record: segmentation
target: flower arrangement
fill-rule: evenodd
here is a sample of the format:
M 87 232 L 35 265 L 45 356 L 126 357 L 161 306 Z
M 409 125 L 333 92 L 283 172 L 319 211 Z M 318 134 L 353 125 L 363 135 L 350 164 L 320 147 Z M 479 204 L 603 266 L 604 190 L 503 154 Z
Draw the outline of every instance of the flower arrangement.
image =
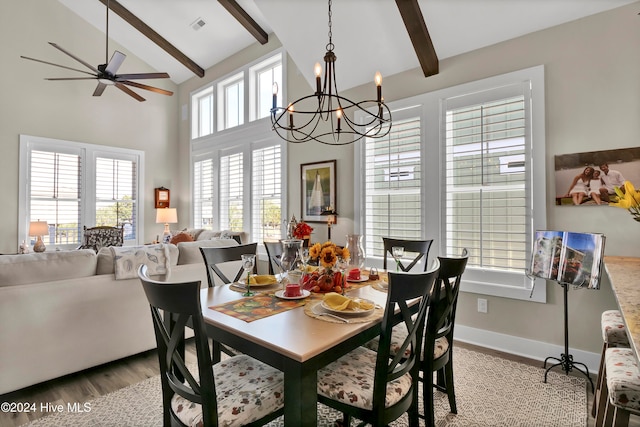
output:
M 620 207 L 628 210 L 631 214 L 634 220 L 640 222 L 640 192 L 636 191 L 632 183 L 626 180 L 623 187 L 625 191 L 615 186 L 615 191 L 618 197 L 618 201 L 610 204 L 610 206 Z
M 335 265 L 339 257 L 342 257 L 343 259 L 350 258 L 350 254 L 348 248 L 340 248 L 330 241 L 328 241 L 322 244 L 316 243 L 310 247 L 309 252 L 311 260 L 317 262 L 319 266 L 329 269 Z
M 293 231 L 293 236 L 297 239 L 303 239 L 309 236 L 313 230 L 313 228 L 306 223 L 304 222 L 299 222 L 295 227 Z

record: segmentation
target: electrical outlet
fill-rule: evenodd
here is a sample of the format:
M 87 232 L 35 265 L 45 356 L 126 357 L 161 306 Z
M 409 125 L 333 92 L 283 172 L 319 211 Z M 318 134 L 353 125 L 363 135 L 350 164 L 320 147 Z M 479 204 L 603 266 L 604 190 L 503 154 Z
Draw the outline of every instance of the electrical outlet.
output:
M 487 313 L 488 304 L 487 303 L 487 299 L 479 298 L 477 300 L 477 306 L 478 312 L 483 313 Z

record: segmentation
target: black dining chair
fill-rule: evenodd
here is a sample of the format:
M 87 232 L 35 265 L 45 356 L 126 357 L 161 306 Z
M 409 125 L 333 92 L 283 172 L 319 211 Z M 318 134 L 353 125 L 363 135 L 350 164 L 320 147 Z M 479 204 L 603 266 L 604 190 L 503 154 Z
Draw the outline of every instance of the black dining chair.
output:
M 362 425 L 384 426 L 408 412 L 410 427 L 418 426 L 418 390 L 419 360 L 426 313 L 430 294 L 439 270 L 437 262 L 433 269 L 425 273 L 409 274 L 390 272 L 385 310 L 378 339 L 380 344 L 377 352 L 364 347 L 359 347 L 318 371 L 318 401 L 343 413 L 343 426 L 350 426 L 351 416 L 363 421 Z M 391 354 L 391 347 L 393 327 L 399 321 L 405 325 L 408 333 L 395 356 Z M 410 307 L 410 303 L 417 298 L 421 298 L 417 312 Z
M 171 283 L 152 280 L 147 274 L 147 267 L 143 265 L 138 268 L 138 275 L 150 305 L 152 319 L 157 343 L 161 380 L 164 426 L 203 426 L 234 425 L 261 426 L 282 415 L 284 407 L 284 380 L 282 372 L 246 355 L 237 355 L 213 365 L 200 302 L 200 281 Z M 197 366 L 190 366 L 185 363 L 182 351 L 185 339 L 184 332 L 188 323 L 193 328 L 197 359 Z
M 426 426 L 435 426 L 435 419 L 433 405 L 433 392 L 435 388 L 447 394 L 451 413 L 456 414 L 457 409 L 453 376 L 453 339 L 456 311 L 461 279 L 466 267 L 468 259 L 468 253 L 465 248 L 460 257 L 438 257 L 440 264 L 440 271 L 435 285 L 432 292 L 425 328 L 425 335 L 423 343 L 423 352 L 420 363 L 421 379 L 423 383 L 423 397 Z M 433 383 L 433 372 L 437 372 L 437 383 Z
M 280 259 L 283 251 L 282 244 L 280 241 L 263 241 L 268 258 L 268 268 L 269 274 L 273 275 L 277 272 L 281 272 L 282 270 Z
M 387 270 L 388 255 L 393 261 L 392 250 L 393 247 L 403 247 L 406 255 L 413 254 L 413 258 L 409 264 L 405 265 L 400 261 L 398 265 L 402 271 L 407 272 L 411 270 L 420 260 L 424 258 L 424 267 L 423 271 L 427 271 L 427 263 L 429 251 L 433 241 L 432 239 L 424 240 L 412 240 L 391 238 L 383 237 L 384 250 L 383 269 Z
M 236 275 L 231 279 L 220 269 L 220 264 L 242 260 L 241 256 L 245 254 L 256 254 L 257 243 L 250 243 L 236 246 L 218 247 L 199 247 L 204 260 L 207 272 L 208 284 L 210 288 L 216 286 L 214 277 L 217 277 L 225 284 L 236 282 L 241 278 L 244 271 L 240 264 L 239 269 Z M 255 264 L 253 273 L 257 272 Z M 212 277 L 212 272 L 216 274 Z

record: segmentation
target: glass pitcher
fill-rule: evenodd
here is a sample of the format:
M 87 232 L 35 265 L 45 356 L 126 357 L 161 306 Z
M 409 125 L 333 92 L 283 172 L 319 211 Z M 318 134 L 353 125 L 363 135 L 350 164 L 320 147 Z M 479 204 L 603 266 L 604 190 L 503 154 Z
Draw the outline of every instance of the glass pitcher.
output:
M 352 268 L 356 268 L 363 269 L 365 262 L 365 252 L 363 247 L 362 242 L 363 235 L 357 234 L 346 234 L 346 243 L 345 247 L 349 250 L 350 256 L 350 264 L 349 264 Z
M 283 251 L 281 255 L 280 261 L 282 268 L 284 277 L 288 277 L 288 272 L 298 267 L 301 262 L 299 255 L 301 249 L 303 244 L 303 240 L 299 239 L 286 239 L 281 241 Z

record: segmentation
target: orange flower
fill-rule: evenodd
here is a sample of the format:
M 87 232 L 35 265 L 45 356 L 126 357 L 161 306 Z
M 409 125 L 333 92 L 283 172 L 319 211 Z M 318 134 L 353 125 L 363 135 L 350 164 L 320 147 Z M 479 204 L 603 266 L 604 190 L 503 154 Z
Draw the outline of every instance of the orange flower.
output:
M 322 247 L 320 243 L 314 243 L 309 250 L 310 258 L 314 260 L 316 260 L 320 255 Z
M 322 250 L 320 254 L 320 263 L 323 267 L 327 268 L 331 267 L 336 263 L 337 259 L 336 255 L 333 248 L 330 246 L 328 246 L 323 249 Z

